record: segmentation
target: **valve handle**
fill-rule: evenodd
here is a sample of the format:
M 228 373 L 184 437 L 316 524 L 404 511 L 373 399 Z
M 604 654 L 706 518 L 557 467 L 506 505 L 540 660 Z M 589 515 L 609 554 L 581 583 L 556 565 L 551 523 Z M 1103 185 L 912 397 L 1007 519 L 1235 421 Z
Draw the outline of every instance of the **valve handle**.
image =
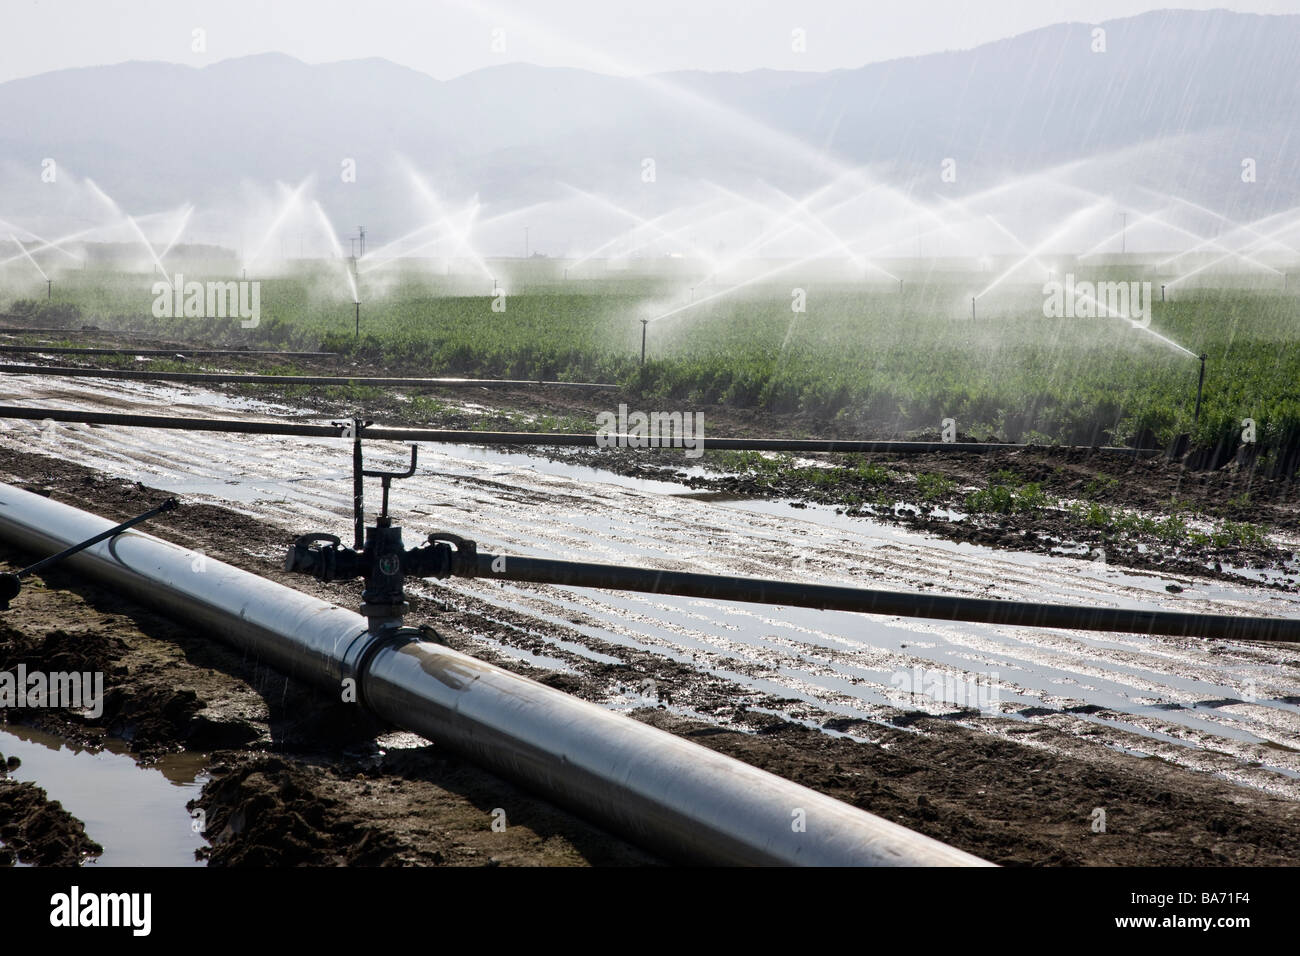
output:
M 397 479 L 403 479 L 413 476 L 416 470 L 418 449 L 417 445 L 413 444 L 410 446 L 411 452 L 410 464 L 406 472 L 394 472 L 374 470 L 363 470 L 362 474 L 367 477 L 377 477 L 388 480 Z

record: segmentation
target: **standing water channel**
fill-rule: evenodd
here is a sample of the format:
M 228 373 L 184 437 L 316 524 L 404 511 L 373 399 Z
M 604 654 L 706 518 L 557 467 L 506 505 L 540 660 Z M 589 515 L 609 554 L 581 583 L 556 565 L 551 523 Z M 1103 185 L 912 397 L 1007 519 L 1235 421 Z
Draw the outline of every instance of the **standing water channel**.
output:
M 9 780 L 33 782 L 84 824 L 88 838 L 103 846 L 103 854 L 86 862 L 92 866 L 201 866 L 194 853 L 205 845 L 185 805 L 198 796 L 206 777 L 201 773 L 207 758 L 204 754 L 169 754 L 148 767 L 142 767 L 128 754 L 125 743 L 109 739 L 102 750 L 92 751 L 45 732 L 9 724 L 0 726 L 0 753 L 21 760 L 20 766 L 8 774 Z

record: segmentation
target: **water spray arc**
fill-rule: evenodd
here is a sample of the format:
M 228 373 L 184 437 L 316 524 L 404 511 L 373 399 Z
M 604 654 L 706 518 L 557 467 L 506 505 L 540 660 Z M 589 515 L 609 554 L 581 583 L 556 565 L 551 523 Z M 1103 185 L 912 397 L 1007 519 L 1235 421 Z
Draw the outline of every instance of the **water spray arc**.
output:
M 566 188 L 578 196 L 609 211 L 631 220 L 636 226 L 632 233 L 644 229 L 650 230 L 658 234 L 661 238 L 687 246 L 703 261 L 709 266 L 710 270 L 716 272 L 718 264 L 711 254 L 680 234 L 686 227 L 672 232 L 661 227 L 658 223 L 669 217 L 680 214 L 681 209 L 650 219 L 646 219 L 608 199 L 577 187 L 566 184 Z M 582 261 L 589 259 L 592 255 L 587 255 Z
M 692 290 L 692 300 L 686 304 L 669 310 L 652 318 L 649 322 L 658 322 L 767 280 L 788 271 L 818 260 L 839 249 L 841 243 L 837 242 L 833 245 L 827 246 L 809 255 L 783 263 L 698 299 L 694 299 Z
M 1251 261 L 1249 257 L 1243 255 L 1244 251 L 1252 249 L 1256 246 L 1300 227 L 1300 222 L 1292 222 L 1280 228 L 1262 236 L 1238 250 L 1226 253 L 1200 266 L 1169 281 L 1168 286 L 1173 286 L 1203 272 L 1226 259 L 1236 257 Z M 1262 268 L 1280 275 L 1285 275 L 1281 271 L 1262 263 L 1256 263 Z
M 449 232 L 458 249 L 485 278 L 492 279 L 492 273 L 482 255 L 475 248 L 469 240 L 480 208 L 476 197 L 462 213 L 464 224 L 459 226 L 446 212 L 441 200 L 429 184 L 408 163 L 406 175 L 416 191 L 430 207 L 436 220 L 446 223 Z
M 310 176 L 300 182 L 297 187 L 288 192 L 272 220 L 253 249 L 252 253 L 242 258 L 241 267 L 246 277 L 247 269 L 259 260 L 264 250 L 270 242 L 280 231 L 291 215 L 300 208 L 303 195 L 311 181 Z M 281 190 L 285 191 L 286 187 L 281 186 Z
M 40 275 L 42 279 L 48 282 L 50 281 L 49 277 L 28 251 L 24 245 L 12 232 L 10 235 L 11 240 L 18 246 L 21 251 L 23 256 L 30 262 Z
M 124 212 L 113 199 L 91 180 L 87 178 L 84 183 L 118 216 L 129 226 L 149 254 L 159 272 L 170 283 L 171 278 L 154 248 L 134 217 Z
M 25 234 L 34 245 L 23 253 L 13 255 L 5 259 L 0 259 L 0 266 L 7 264 L 21 258 L 28 251 L 36 253 L 47 250 L 54 250 L 84 266 L 84 259 L 63 248 L 61 244 L 100 231 L 103 227 L 94 227 L 61 237 L 56 240 L 46 240 L 27 228 L 19 226 L 7 220 L 0 219 L 5 227 Z
M 360 319 L 359 312 L 360 304 L 357 278 L 347 264 L 341 245 L 335 232 L 327 217 L 323 208 L 318 201 L 313 201 L 312 208 L 318 219 L 321 229 L 329 240 L 337 258 L 341 260 L 345 276 L 354 306 L 355 334 L 359 339 L 359 325 Z
M 381 267 L 390 261 L 411 257 L 417 252 L 442 240 L 443 236 L 441 233 L 411 249 L 396 251 L 401 245 L 427 233 L 431 230 L 447 228 L 444 222 L 438 221 L 425 224 L 385 244 L 368 255 L 363 264 L 358 264 L 357 274 Z
M 1248 223 L 1240 223 L 1195 202 L 1172 194 L 1159 192 L 1148 187 L 1140 187 L 1146 192 L 1177 203 L 1209 216 L 1231 228 L 1224 234 L 1224 238 L 1229 238 L 1240 232 L 1245 232 L 1260 239 L 1269 240 L 1271 244 L 1279 246 L 1289 254 L 1300 255 L 1300 249 L 1279 241 L 1258 231 L 1257 227 L 1278 218 L 1297 212 L 1300 207 L 1296 207 L 1266 216 Z M 1206 239 L 1203 244 L 1212 243 L 1226 249 L 1218 241 Z M 1202 247 L 1198 245 L 1179 254 L 1184 255 Z M 1172 259 L 1162 261 L 1161 266 L 1168 264 Z
M 180 239 L 194 211 L 193 205 L 187 204 L 183 209 L 180 217 L 180 221 L 170 240 L 159 255 L 159 259 L 163 260 Z
M 1047 266 L 1040 261 L 1039 255 L 1053 243 L 1077 226 L 1077 220 L 1092 214 L 1097 209 L 1097 203 L 1075 212 L 1063 225 L 1032 248 L 1025 246 L 1026 252 L 1024 256 L 1000 274 L 982 290 L 976 294 L 974 298 L 981 298 L 998 286 L 1027 263 L 1035 262 L 1046 272 Z

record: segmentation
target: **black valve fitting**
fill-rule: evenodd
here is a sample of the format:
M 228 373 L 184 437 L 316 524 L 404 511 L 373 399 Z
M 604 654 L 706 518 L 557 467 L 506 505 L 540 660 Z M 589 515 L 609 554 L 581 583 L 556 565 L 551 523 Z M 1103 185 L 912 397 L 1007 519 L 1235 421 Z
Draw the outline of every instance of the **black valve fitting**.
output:
M 361 612 L 369 619 L 371 632 L 391 633 L 400 626 L 407 605 L 404 594 L 404 581 L 407 576 L 443 579 L 454 574 L 472 577 L 477 565 L 476 542 L 448 533 L 430 533 L 427 544 L 407 551 L 402 540 L 401 529 L 388 513 L 390 482 L 414 475 L 417 464 L 417 448 L 411 446 L 409 467 L 403 472 L 364 469 L 359 441 L 366 422 L 359 418 L 353 421 L 353 440 L 354 516 L 357 544 L 353 548 L 344 547 L 338 535 L 315 533 L 299 536 L 287 552 L 284 564 L 285 571 L 309 574 L 324 582 L 365 578 Z M 363 477 L 380 477 L 383 490 L 382 507 L 373 525 L 363 527 L 361 484 Z

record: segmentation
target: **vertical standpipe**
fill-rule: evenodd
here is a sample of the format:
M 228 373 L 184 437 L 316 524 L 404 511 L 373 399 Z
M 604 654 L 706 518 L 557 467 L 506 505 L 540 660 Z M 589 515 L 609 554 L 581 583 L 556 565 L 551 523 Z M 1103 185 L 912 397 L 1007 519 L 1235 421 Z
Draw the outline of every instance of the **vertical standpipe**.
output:
M 285 673 L 338 694 L 345 678 L 355 679 L 361 701 L 375 713 L 642 845 L 674 858 L 714 864 L 877 865 L 988 865 L 982 860 L 856 808 L 654 728 L 403 631 L 380 638 L 370 634 L 362 616 L 210 558 L 198 573 L 186 548 L 131 530 L 68 558 L 68 567 L 90 576 L 119 593 L 202 628 Z M 0 485 L 0 540 L 43 556 L 113 527 L 108 520 L 13 487 Z
M 352 419 L 353 443 L 352 454 L 354 534 L 354 548 L 359 551 L 363 549 L 365 540 L 364 500 L 362 432 L 365 423 L 360 417 Z
M 1194 416 L 1194 425 L 1198 425 L 1202 401 L 1202 396 L 1205 373 L 1205 366 L 1207 355 L 1203 353 L 1199 356 L 1200 364 L 1196 402 Z

